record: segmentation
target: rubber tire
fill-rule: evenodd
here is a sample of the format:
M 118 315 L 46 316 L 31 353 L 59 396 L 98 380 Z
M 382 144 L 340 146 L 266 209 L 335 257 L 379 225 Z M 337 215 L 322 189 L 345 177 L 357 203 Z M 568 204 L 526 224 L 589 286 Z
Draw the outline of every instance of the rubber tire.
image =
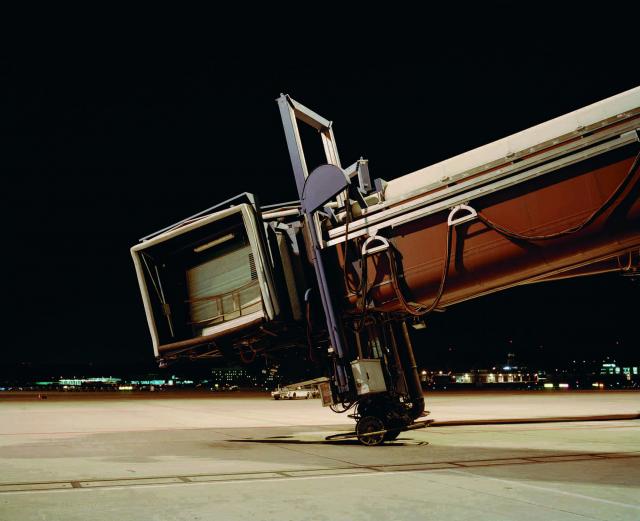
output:
M 365 436 L 367 432 L 374 432 L 380 430 L 384 430 L 384 423 L 378 418 L 374 416 L 366 416 L 361 418 L 356 425 L 356 432 L 358 436 L 358 440 L 365 446 L 376 446 L 384 443 L 384 434 L 375 435 L 373 438 Z

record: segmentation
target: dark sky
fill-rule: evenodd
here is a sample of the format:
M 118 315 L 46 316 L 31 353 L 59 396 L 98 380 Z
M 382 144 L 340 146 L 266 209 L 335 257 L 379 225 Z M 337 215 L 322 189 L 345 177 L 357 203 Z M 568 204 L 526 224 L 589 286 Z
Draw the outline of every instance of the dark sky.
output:
M 1 130 L 2 134 L 4 251 L 3 363 L 26 362 L 152 364 L 152 350 L 129 251 L 139 237 L 243 191 L 254 192 L 264 204 L 295 199 L 296 192 L 275 100 L 283 91 L 332 120 L 343 164 L 347 165 L 362 155 L 369 159 L 372 176 L 391 179 L 640 84 L 635 28 L 624 12 L 599 20 L 595 12 L 589 26 L 567 14 L 556 24 L 527 12 L 504 13 L 508 4 L 500 4 L 491 13 L 474 12 L 464 25 L 453 12 L 431 16 L 422 33 L 408 39 L 396 22 L 385 31 L 367 25 L 339 36 L 322 33 L 332 44 L 307 51 L 298 45 L 301 33 L 266 50 L 262 35 L 251 43 L 237 39 L 202 43 L 122 45 L 77 41 L 61 50 L 44 41 L 17 48 L 2 61 Z M 616 276 L 521 288 L 458 306 L 434 318 L 423 337 L 422 356 L 445 360 L 452 347 L 475 363 L 490 363 L 510 350 L 535 360 L 546 361 L 575 354 L 629 356 L 637 352 L 637 329 L 630 299 L 637 301 L 639 288 Z

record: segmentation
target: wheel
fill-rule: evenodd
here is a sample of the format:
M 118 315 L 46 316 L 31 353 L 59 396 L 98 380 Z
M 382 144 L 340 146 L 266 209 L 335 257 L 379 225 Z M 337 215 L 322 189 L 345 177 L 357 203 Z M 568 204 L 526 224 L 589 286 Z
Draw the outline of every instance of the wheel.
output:
M 386 433 L 381 433 L 369 435 L 366 433 L 372 433 L 386 429 L 381 419 L 374 416 L 365 416 L 359 420 L 356 426 L 356 433 L 359 441 L 363 444 L 369 446 L 374 446 L 382 444 Z
M 295 399 L 296 398 L 296 394 L 295 391 L 292 395 L 292 398 Z
M 380 419 L 387 431 L 383 436 L 383 441 L 392 441 L 398 438 L 402 429 L 411 423 L 411 419 L 407 412 L 406 407 L 396 399 L 389 396 L 381 395 L 377 395 L 359 403 L 357 412 L 362 418 L 370 416 Z
M 279 397 L 281 396 L 278 395 L 274 396 L 274 398 L 275 400 L 279 400 L 281 398 Z
M 309 399 L 309 393 L 308 392 L 305 396 L 305 399 Z

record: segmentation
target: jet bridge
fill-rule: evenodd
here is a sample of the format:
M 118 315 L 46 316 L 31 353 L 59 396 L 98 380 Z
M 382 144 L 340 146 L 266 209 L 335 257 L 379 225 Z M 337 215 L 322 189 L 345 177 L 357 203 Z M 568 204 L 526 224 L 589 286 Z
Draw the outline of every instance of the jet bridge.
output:
M 331 122 L 284 94 L 277 99 L 300 200 L 264 208 L 249 193 L 225 202 L 144 238 L 131 249 L 156 356 L 161 363 L 181 358 L 238 358 L 249 363 L 259 358 L 273 360 L 292 354 L 329 379 L 322 385 L 323 402 L 337 412 L 348 412 L 356 421 L 355 437 L 368 446 L 395 439 L 401 431 L 426 426 L 424 401 L 408 325 L 419 325 L 431 314 L 463 301 L 519 285 L 615 271 L 632 276 L 640 274 L 640 91 L 639 87 L 457 156 L 387 182 L 371 178 L 368 160 L 361 158 L 343 169 Z M 317 130 L 328 162 L 312 170 L 307 165 L 298 126 L 301 122 Z

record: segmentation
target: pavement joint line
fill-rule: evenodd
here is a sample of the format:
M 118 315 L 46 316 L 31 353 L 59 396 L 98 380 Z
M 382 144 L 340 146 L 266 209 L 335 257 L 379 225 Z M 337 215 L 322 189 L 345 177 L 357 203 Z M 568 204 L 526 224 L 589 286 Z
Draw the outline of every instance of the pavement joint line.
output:
M 266 479 L 277 479 L 275 480 L 283 479 L 288 476 L 281 476 L 280 473 L 270 472 L 257 472 L 250 475 L 239 477 L 233 474 L 223 475 L 217 475 L 213 474 L 209 475 L 199 476 L 200 479 L 196 479 L 195 477 L 187 482 L 192 484 L 201 483 L 232 482 L 241 482 L 260 481 Z
M 357 466 L 357 464 L 349 461 L 331 457 L 327 456 L 320 456 L 314 453 L 305 451 L 300 449 L 295 449 L 291 447 L 283 446 L 280 444 L 275 444 L 279 447 L 283 449 L 292 451 L 293 452 L 305 454 L 323 458 L 323 459 L 327 459 L 341 463 L 351 466 Z
M 601 457 L 601 459 L 618 459 L 633 458 L 640 457 L 640 454 L 627 454 L 622 453 L 618 454 L 613 454 L 606 456 Z
M 249 479 L 202 481 L 151 483 L 137 485 L 133 488 L 160 488 L 179 485 L 188 485 L 192 486 L 201 485 L 208 485 L 241 484 L 261 482 L 271 482 L 283 480 L 304 480 L 335 479 L 335 475 L 327 474 L 326 475 L 304 476 L 290 476 Z M 343 478 L 356 477 L 389 476 L 401 473 L 411 473 L 423 475 L 427 472 L 440 473 L 454 473 L 462 475 L 473 475 L 471 467 L 458 467 L 459 470 L 448 468 L 393 470 L 385 472 L 368 472 L 343 474 Z M 59 487 L 54 489 L 36 489 L 7 491 L 3 493 L 17 495 L 39 493 L 64 492 L 72 489 Z M 530 485 L 523 485 L 529 487 L 538 488 L 566 495 L 578 496 L 597 501 L 631 507 L 640 510 L 640 506 L 630 505 L 577 494 L 563 492 Z M 77 490 L 88 491 L 107 488 L 118 490 L 131 487 L 131 485 L 118 484 L 113 486 L 91 487 L 81 487 Z M 511 483 L 512 481 L 489 478 Z M 59 482 L 66 485 L 71 482 Z M 274 474 L 282 472 L 269 472 Z M 369 468 L 361 467 L 367 470 Z M 514 481 L 513 483 L 521 484 Z
M 479 460 L 455 461 L 443 461 L 396 464 L 364 465 L 351 464 L 347 467 L 281 470 L 277 471 L 257 471 L 245 473 L 195 474 L 176 476 L 154 476 L 109 478 L 97 479 L 36 482 L 0 483 L 0 494 L 5 493 L 16 492 L 16 490 L 3 490 L 3 488 L 28 487 L 29 491 L 47 491 L 52 486 L 58 486 L 70 485 L 72 489 L 84 489 L 110 487 L 148 486 L 160 484 L 147 482 L 151 480 L 168 480 L 167 485 L 174 484 L 169 480 L 177 480 L 183 484 L 205 483 L 209 481 L 193 479 L 198 478 L 212 477 L 212 482 L 237 482 L 263 480 L 260 476 L 266 473 L 279 475 L 271 479 L 296 479 L 303 477 L 295 474 L 301 472 L 310 473 L 317 472 L 327 476 L 363 474 L 361 471 L 370 471 L 372 475 L 385 473 L 447 470 L 445 468 L 434 468 L 438 465 L 447 465 L 451 468 L 466 469 L 500 465 L 511 465 L 561 463 L 576 461 L 598 460 L 602 461 L 609 458 L 622 459 L 628 457 L 640 457 L 640 452 L 633 451 L 628 453 L 611 453 L 573 454 L 533 457 L 525 457 Z M 114 484 L 90 485 L 94 483 L 110 483 Z M 425 469 L 416 469 L 417 466 L 425 466 Z M 394 469 L 390 471 L 384 470 L 390 467 Z M 128 484 L 121 484 L 124 480 Z M 39 485 L 43 488 L 34 488 Z
M 297 480 L 302 481 L 307 480 L 330 479 L 335 479 L 335 475 L 317 475 L 315 476 L 297 476 L 293 477 L 261 478 L 245 480 L 226 480 L 204 481 L 185 483 L 180 482 L 176 483 L 165 483 L 143 484 L 133 487 L 142 489 L 147 488 L 162 488 L 170 486 L 187 486 L 207 485 L 205 486 L 232 484 L 241 484 L 261 482 L 270 482 L 284 480 Z M 7 491 L 2 493 L 17 495 L 40 493 L 61 492 L 63 488 L 57 489 L 51 490 L 43 489 L 21 490 Z M 377 472 L 344 474 L 342 478 L 357 477 L 390 476 L 399 472 L 392 471 L 383 473 Z M 82 487 L 78 490 L 85 492 L 90 492 L 95 490 L 108 488 L 117 490 L 129 488 L 131 485 L 115 485 L 111 487 Z M 437 469 L 441 471 L 447 469 Z M 411 471 L 414 472 L 422 472 L 420 471 Z
M 384 472 L 381 467 L 383 466 L 360 466 L 360 468 L 362 468 L 370 470 L 377 472 Z M 390 466 L 392 465 L 388 465 L 386 466 Z M 415 464 L 410 464 L 413 465 Z
M 372 469 L 364 467 L 351 467 L 353 468 L 337 469 L 315 470 L 304 470 L 304 469 L 293 471 L 289 471 L 284 473 L 288 477 L 317 476 L 340 476 L 363 473 L 373 473 Z
M 163 477 L 164 478 L 153 478 L 129 479 L 127 478 L 119 480 L 97 480 L 89 482 L 81 482 L 79 488 L 83 489 L 122 487 L 140 487 L 155 484 L 177 484 L 186 483 L 177 477 L 171 477 L 167 478 Z

